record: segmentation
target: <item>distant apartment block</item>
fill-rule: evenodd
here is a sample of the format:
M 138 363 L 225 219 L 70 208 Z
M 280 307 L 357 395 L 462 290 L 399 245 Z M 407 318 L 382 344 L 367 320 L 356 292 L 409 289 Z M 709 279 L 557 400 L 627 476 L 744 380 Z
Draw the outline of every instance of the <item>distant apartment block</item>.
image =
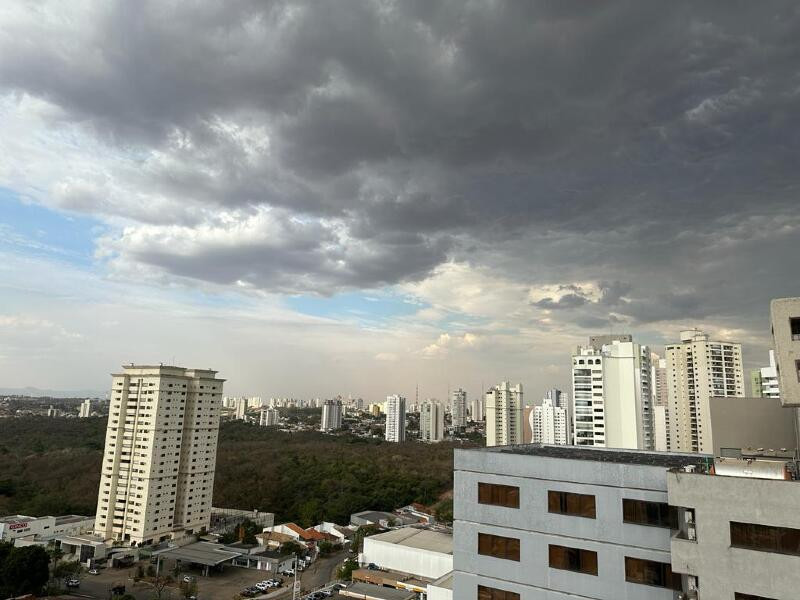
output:
M 751 371 L 751 393 L 752 397 L 780 398 L 780 389 L 776 364 L 774 350 L 769 350 L 769 365 Z
M 555 406 L 553 402 L 550 398 L 545 398 L 540 406 L 534 406 L 532 413 L 532 441 L 536 443 L 565 445 L 568 443 L 567 430 L 567 411 L 563 408 Z
M 235 409 L 235 419 L 240 420 L 245 420 L 248 407 L 248 398 L 244 397 L 236 398 Z
M 420 440 L 426 442 L 441 442 L 444 438 L 444 409 L 439 403 L 433 400 L 429 400 L 421 404 L 420 411 L 420 420 L 419 424 L 420 430 Z
M 265 408 L 260 411 L 259 424 L 261 426 L 274 426 L 279 424 L 280 418 L 280 411 L 276 408 Z
M 467 392 L 460 388 L 451 392 L 451 404 L 452 408 L 451 413 L 451 423 L 453 427 L 458 428 L 466 427 L 467 423 Z
M 712 448 L 710 437 L 711 428 L 709 402 L 711 397 L 745 397 L 741 344 L 710 340 L 708 335 L 696 329 L 681 331 L 681 342 L 666 346 L 669 406 L 669 448 L 676 451 L 693 452 L 710 452 Z
M 557 388 L 551 388 L 545 392 L 544 398 L 551 400 L 554 407 L 563 409 L 566 411 L 567 423 L 567 431 L 568 443 L 572 443 L 573 436 L 572 431 L 573 424 L 572 405 L 568 394 Z
M 336 399 L 337 400 L 325 400 L 322 407 L 320 430 L 326 432 L 342 429 L 342 404 L 340 400 Z
M 385 405 L 386 420 L 385 429 L 385 440 L 391 442 L 401 442 L 405 441 L 406 412 L 406 398 L 399 395 L 392 395 L 387 397 Z
M 86 398 L 81 404 L 79 410 L 79 418 L 87 418 L 91 416 L 92 403 L 90 398 Z
M 216 371 L 167 366 L 130 365 L 112 376 L 112 387 L 94 533 L 105 538 L 132 544 L 149 544 L 194 533 L 208 527 L 213 489 L 223 380 L 216 377 Z
M 485 420 L 485 409 L 484 398 L 480 397 L 475 397 L 470 403 L 470 419 L 474 422 L 481 422 Z
M 624 334 L 617 336 L 591 336 L 589 345 L 580 347 L 572 357 L 574 444 L 579 445 L 652 450 L 654 445 L 650 352 L 647 347 L 631 341 L 631 335 Z
M 498 446 L 523 443 L 523 426 L 522 422 L 523 402 L 523 391 L 522 384 L 512 385 L 507 382 L 502 383 L 489 389 L 485 394 L 486 446 Z

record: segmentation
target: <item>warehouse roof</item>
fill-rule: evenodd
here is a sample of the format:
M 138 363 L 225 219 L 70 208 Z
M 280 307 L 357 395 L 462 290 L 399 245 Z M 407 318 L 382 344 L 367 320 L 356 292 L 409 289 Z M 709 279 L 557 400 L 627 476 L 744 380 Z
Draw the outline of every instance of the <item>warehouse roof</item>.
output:
M 612 449 L 600 447 L 547 445 L 543 444 L 526 444 L 522 445 L 500 446 L 475 450 L 481 452 L 493 452 L 532 455 L 542 457 L 626 464 L 677 468 L 689 465 L 702 465 L 713 459 L 712 455 L 618 449 Z
M 414 527 L 403 527 L 379 534 L 371 536 L 365 539 L 378 541 L 425 550 L 447 554 L 453 554 L 453 538 L 451 534 Z
M 405 590 L 393 589 L 366 583 L 357 582 L 352 584 L 345 589 L 338 592 L 341 596 L 372 600 L 410 600 L 416 597 L 416 593 Z

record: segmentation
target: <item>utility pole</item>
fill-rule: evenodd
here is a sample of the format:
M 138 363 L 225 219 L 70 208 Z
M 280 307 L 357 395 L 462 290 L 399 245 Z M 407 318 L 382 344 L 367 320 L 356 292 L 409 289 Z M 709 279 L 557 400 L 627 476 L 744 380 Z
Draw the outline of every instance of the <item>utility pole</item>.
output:
M 296 552 L 293 556 L 293 569 L 294 579 L 292 595 L 292 600 L 296 600 L 297 586 L 297 555 Z

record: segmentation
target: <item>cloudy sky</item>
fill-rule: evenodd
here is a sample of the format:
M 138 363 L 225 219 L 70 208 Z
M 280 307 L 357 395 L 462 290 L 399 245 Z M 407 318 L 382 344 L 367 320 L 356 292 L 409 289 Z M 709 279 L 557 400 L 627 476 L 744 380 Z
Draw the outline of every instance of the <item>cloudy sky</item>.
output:
M 680 328 L 695 325 L 744 344 L 748 368 L 766 360 L 769 298 L 799 294 L 800 198 L 800 9 L 795 2 L 554 2 L 407 0 L 145 2 L 10 0 L 0 3 L 0 387 L 36 386 L 62 389 L 107 388 L 110 372 L 126 361 L 167 362 L 220 369 L 230 393 L 307 397 L 350 393 L 372 399 L 396 392 L 443 398 L 448 387 L 464 386 L 471 394 L 503 379 L 524 382 L 531 400 L 551 385 L 567 386 L 570 349 L 592 333 L 631 331 L 639 341 L 657 346 L 676 339 Z

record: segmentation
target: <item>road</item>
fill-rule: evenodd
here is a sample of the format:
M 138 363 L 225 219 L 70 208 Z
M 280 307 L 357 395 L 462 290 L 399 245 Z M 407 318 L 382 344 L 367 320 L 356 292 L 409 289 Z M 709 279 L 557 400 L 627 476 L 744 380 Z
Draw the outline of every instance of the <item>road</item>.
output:
M 110 596 L 110 588 L 115 585 L 124 585 L 127 593 L 131 594 L 138 600 L 152 600 L 155 596 L 152 586 L 145 583 L 134 583 L 131 577 L 135 572 L 135 567 L 128 569 L 102 569 L 99 575 L 82 575 L 80 588 L 73 591 L 75 597 L 90 598 L 98 600 L 107 600 Z M 268 572 L 237 568 L 227 568 L 224 573 L 207 577 L 197 576 L 197 595 L 202 600 L 227 600 L 243 589 L 271 576 Z M 302 593 L 317 589 L 335 579 L 338 567 L 347 555 L 345 551 L 319 559 L 301 574 Z M 291 598 L 292 578 L 284 578 L 283 593 L 272 597 Z M 179 589 L 171 588 L 171 596 L 165 591 L 162 597 L 176 599 L 180 597 Z M 145 568 L 148 564 L 142 563 Z

